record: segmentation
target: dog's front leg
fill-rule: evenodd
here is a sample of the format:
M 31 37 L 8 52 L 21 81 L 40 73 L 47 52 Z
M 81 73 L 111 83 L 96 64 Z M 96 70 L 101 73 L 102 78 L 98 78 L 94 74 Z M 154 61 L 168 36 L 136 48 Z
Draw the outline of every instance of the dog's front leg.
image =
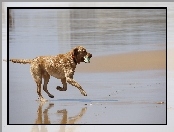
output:
M 73 79 L 67 76 L 66 79 L 67 82 L 73 86 L 77 87 L 80 91 L 82 95 L 83 94 L 85 96 L 87 96 L 87 94 L 77 82 Z
M 56 89 L 60 91 L 66 91 L 67 89 L 67 85 L 66 78 L 62 78 L 61 81 L 63 85 L 63 88 L 59 86 L 58 85 Z

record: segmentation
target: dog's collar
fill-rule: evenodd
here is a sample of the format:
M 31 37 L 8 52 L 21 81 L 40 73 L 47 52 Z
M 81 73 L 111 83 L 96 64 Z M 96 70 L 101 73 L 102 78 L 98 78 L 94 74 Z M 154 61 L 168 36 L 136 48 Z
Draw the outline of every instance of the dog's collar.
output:
M 77 66 L 77 62 L 74 55 L 71 55 L 73 59 L 73 60 Z

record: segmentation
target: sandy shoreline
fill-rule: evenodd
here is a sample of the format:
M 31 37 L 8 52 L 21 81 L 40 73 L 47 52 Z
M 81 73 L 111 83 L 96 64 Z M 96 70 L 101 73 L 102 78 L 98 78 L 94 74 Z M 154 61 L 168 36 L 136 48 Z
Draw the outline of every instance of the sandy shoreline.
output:
M 159 50 L 157 51 L 147 51 L 128 53 L 122 54 L 118 54 L 105 56 L 95 57 L 93 56 L 91 59 L 91 63 L 89 64 L 81 63 L 81 64 L 77 66 L 76 71 L 79 72 L 111 72 L 126 71 L 145 70 L 153 70 L 166 69 L 166 51 L 164 50 Z

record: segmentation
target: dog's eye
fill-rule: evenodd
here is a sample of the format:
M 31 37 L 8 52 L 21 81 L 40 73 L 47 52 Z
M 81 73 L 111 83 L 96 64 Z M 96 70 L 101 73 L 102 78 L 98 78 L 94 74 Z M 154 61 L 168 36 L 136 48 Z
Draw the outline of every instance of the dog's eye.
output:
M 83 52 L 86 52 L 85 48 L 84 50 L 83 48 Z

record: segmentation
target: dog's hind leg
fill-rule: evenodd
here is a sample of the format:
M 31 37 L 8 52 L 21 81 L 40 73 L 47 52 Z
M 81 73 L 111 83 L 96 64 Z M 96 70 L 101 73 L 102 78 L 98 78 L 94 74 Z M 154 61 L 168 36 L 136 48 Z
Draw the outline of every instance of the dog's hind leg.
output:
M 41 93 L 41 83 L 37 83 L 37 91 L 40 101 L 43 102 L 47 101 L 48 100 L 44 99 Z
M 32 63 L 30 67 L 30 71 L 35 82 L 36 82 L 37 86 L 37 93 L 41 102 L 44 102 L 48 100 L 44 99 L 41 93 L 41 89 L 42 79 L 42 73 L 40 68 L 38 64 Z
M 43 90 L 47 93 L 50 98 L 54 98 L 55 97 L 51 94 L 49 92 L 47 89 L 47 85 L 49 81 L 50 77 L 50 75 L 46 72 L 45 71 L 43 75 L 44 81 Z

